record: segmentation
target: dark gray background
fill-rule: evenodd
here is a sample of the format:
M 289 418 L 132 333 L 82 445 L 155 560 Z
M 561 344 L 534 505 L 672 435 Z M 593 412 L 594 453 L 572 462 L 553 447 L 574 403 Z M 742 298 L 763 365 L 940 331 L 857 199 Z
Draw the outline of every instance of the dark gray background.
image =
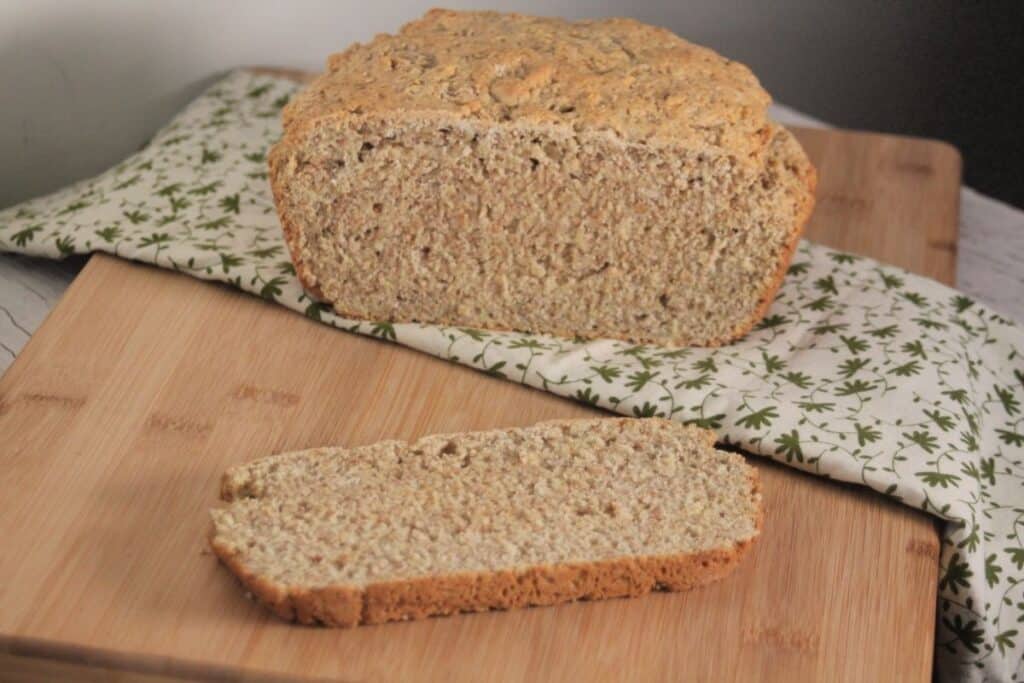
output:
M 1024 76 L 1024 2 L 1012 2 L 783 0 L 775 3 L 742 1 L 570 0 L 480 2 L 450 1 L 448 7 L 483 7 L 576 17 L 627 15 L 666 27 L 750 65 L 776 99 L 838 126 L 941 138 L 958 146 L 964 155 L 966 181 L 982 191 L 1024 207 Z M 8 0 L 0 4 L 0 206 L 6 206 L 102 171 L 132 152 L 218 73 L 241 64 L 276 64 L 318 69 L 326 55 L 381 31 L 391 31 L 436 3 L 411 0 L 372 3 L 334 0 L 184 2 Z

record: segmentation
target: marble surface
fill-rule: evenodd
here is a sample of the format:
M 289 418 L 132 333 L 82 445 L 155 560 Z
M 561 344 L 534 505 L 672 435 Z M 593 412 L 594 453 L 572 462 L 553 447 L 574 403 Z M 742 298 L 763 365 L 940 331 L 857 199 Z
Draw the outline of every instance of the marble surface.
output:
M 969 295 L 989 305 L 997 312 L 1024 323 L 1024 211 L 985 196 L 965 186 L 961 191 L 961 209 L 957 269 L 957 287 Z M 81 258 L 58 262 L 0 253 L 0 373 L 9 366 L 85 263 Z M 826 126 L 821 122 L 783 106 L 773 105 L 773 116 L 782 123 L 805 126 Z

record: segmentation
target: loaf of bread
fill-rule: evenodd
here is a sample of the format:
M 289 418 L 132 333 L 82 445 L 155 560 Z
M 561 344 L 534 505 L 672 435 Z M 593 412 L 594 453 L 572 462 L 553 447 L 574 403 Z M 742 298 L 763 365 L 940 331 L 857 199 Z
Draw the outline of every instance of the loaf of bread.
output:
M 496 13 L 435 11 L 391 34 L 331 56 L 325 72 L 284 109 L 284 135 L 269 156 L 272 189 L 296 272 L 307 290 L 346 317 L 403 322 L 414 321 L 589 338 L 606 337 L 666 345 L 716 345 L 741 337 L 763 316 L 779 285 L 813 203 L 814 171 L 794 137 L 765 117 L 770 98 L 747 68 L 659 28 L 624 19 L 576 22 Z
M 414 442 L 389 441 L 353 449 L 323 448 L 265 458 L 228 471 L 220 493 L 229 506 L 213 510 L 212 549 L 248 590 L 283 619 L 337 626 L 414 619 L 437 615 L 637 595 L 654 590 L 684 590 L 722 577 L 734 567 L 759 533 L 762 518 L 758 476 L 740 455 L 716 450 L 712 432 L 664 420 L 612 418 L 546 422 L 527 428 L 430 436 Z

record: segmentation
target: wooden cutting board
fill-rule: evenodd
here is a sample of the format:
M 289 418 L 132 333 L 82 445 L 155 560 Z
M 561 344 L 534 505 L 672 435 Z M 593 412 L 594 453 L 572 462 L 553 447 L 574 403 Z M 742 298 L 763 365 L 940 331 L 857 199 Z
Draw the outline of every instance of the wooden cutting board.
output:
M 330 444 L 352 445 L 437 432 L 530 424 L 541 419 L 591 415 L 592 409 L 384 342 L 338 332 L 250 296 L 155 268 L 95 255 L 0 382 L 0 667 L 8 679 L 39 680 L 76 675 L 89 680 L 318 677 L 351 680 L 787 680 L 926 681 L 930 677 L 938 551 L 937 530 L 930 519 L 865 491 L 806 476 L 755 458 L 763 474 L 767 509 L 766 530 L 736 574 L 715 585 L 687 593 L 339 630 L 283 624 L 246 598 L 236 583 L 206 550 L 207 510 L 216 505 L 219 476 L 227 466 L 274 452 Z M 951 147 L 935 142 L 847 132 L 798 131 L 821 173 L 820 197 L 808 235 L 820 242 L 874 256 L 951 283 L 955 259 L 959 157 Z

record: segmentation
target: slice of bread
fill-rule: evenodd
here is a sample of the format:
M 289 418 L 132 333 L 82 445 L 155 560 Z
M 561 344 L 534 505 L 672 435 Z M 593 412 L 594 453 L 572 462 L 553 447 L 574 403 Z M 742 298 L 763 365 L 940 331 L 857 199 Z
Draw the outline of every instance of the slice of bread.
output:
M 227 471 L 220 494 L 230 505 L 212 511 L 211 547 L 254 595 L 284 619 L 338 626 L 423 618 L 428 616 L 638 595 L 654 590 L 685 590 L 723 577 L 734 567 L 759 533 L 762 515 L 758 476 L 741 455 L 715 450 L 713 432 L 664 420 L 612 418 L 545 422 L 526 428 L 428 436 L 414 442 L 388 441 L 356 448 L 322 448 L 264 458 Z

